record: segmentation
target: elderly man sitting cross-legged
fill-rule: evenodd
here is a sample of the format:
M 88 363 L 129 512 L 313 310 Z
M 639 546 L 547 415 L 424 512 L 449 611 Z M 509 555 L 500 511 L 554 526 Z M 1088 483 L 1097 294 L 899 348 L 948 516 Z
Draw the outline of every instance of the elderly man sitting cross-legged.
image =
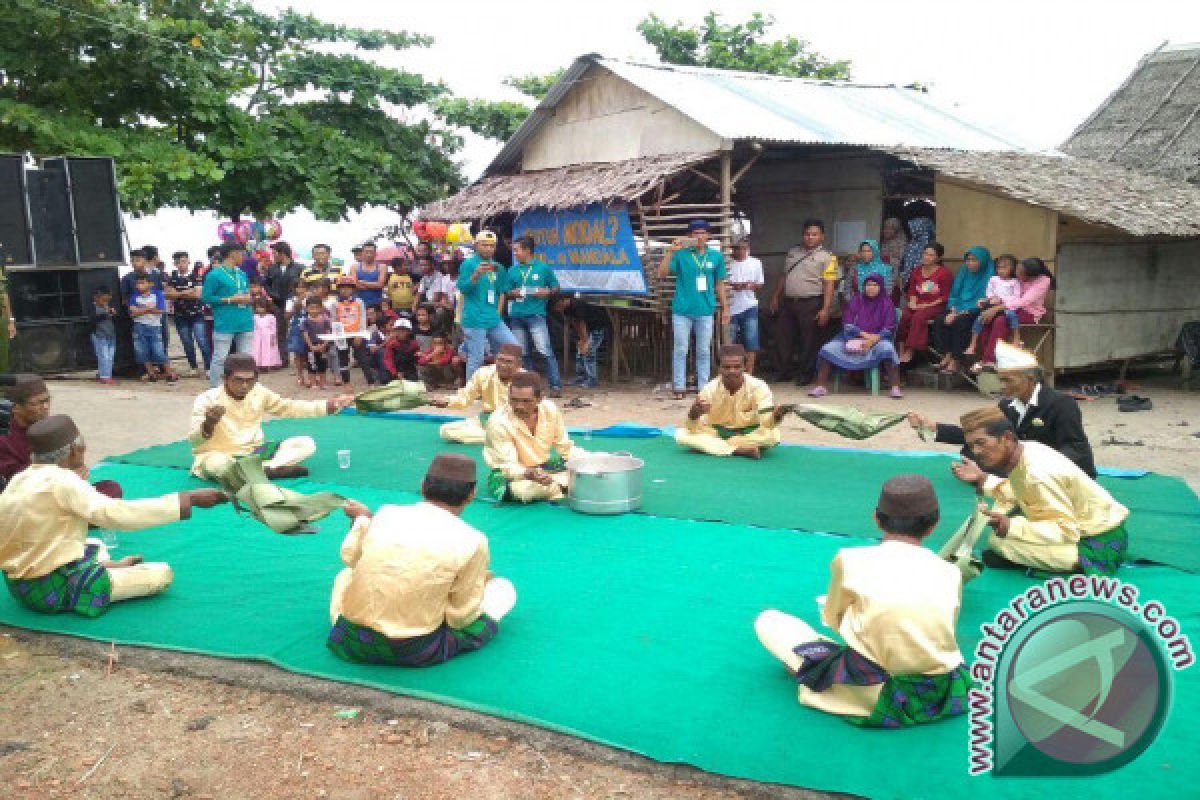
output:
M 203 392 L 194 402 L 188 439 L 193 448 L 194 459 L 192 473 L 198 477 L 211 480 L 228 468 L 235 457 L 253 454 L 262 455 L 264 470 L 268 478 L 300 477 L 308 474 L 308 469 L 299 465 L 316 452 L 316 442 L 309 436 L 290 437 L 277 444 L 266 443 L 262 426 L 263 417 L 269 414 L 279 417 L 312 417 L 334 414 L 354 402 L 351 394 L 325 400 L 307 401 L 284 398 L 258 383 L 258 369 L 252 357 L 246 354 L 234 354 L 225 359 L 223 385 Z
M 143 563 L 139 555 L 112 562 L 101 544 L 87 538 L 89 525 L 120 530 L 137 530 L 189 518 L 193 507 L 208 508 L 226 499 L 217 489 L 200 489 L 169 494 L 159 498 L 128 501 L 107 497 L 86 482 L 85 444 L 73 420 L 60 414 L 38 421 L 27 431 L 34 464 L 17 475 L 0 498 L 0 565 L 11 593 L 25 607 L 45 613 L 74 612 L 91 617 L 100 616 L 113 602 L 160 593 L 170 585 L 173 575 L 166 563 Z
M 787 408 L 776 408 L 772 392 L 765 382 L 746 373 L 746 353 L 742 345 L 727 345 L 720 348 L 719 377 L 702 388 L 688 414 L 686 428 L 676 432 L 676 440 L 679 444 L 710 455 L 723 456 L 735 455 L 757 459 L 761 457 L 761 452 L 780 443 L 781 437 L 778 424 Z
M 467 408 L 477 400 L 482 404 L 482 410 L 479 416 L 443 424 L 438 431 L 442 439 L 463 444 L 483 444 L 485 440 L 485 427 L 490 416 L 499 408 L 507 403 L 509 386 L 513 376 L 522 371 L 521 367 L 523 351 L 519 344 L 510 343 L 499 346 L 494 365 L 480 367 L 470 377 L 465 386 L 449 398 L 432 398 L 430 404 L 436 407 L 460 410 Z
M 514 607 L 517 593 L 510 582 L 489 573 L 489 550 L 486 536 L 459 518 L 475 495 L 476 467 L 474 460 L 459 454 L 441 454 L 434 459 L 421 486 L 423 501 L 407 506 L 384 505 L 372 516 L 363 504 L 347 500 L 343 510 L 355 521 L 340 550 L 347 567 L 335 579 L 330 611 L 333 626 L 326 645 L 342 659 L 358 662 L 426 667 L 483 647 L 496 635 L 499 621 Z
M 483 457 L 491 471 L 488 481 L 488 494 L 498 500 L 510 497 L 524 503 L 562 499 L 567 487 L 566 459 L 584 453 L 569 438 L 561 412 L 552 401 L 543 397 L 543 384 L 538 373 L 522 372 L 513 377 L 509 390 L 509 403 L 496 411 L 488 420 Z

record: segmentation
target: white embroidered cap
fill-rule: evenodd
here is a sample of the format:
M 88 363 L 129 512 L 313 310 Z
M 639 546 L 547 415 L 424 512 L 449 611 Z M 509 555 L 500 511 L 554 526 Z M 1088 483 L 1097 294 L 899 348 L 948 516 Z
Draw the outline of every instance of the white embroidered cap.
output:
M 996 362 L 996 368 L 998 372 L 1016 372 L 1036 369 L 1040 367 L 1037 357 L 1032 353 L 1003 341 L 998 341 L 995 348 Z

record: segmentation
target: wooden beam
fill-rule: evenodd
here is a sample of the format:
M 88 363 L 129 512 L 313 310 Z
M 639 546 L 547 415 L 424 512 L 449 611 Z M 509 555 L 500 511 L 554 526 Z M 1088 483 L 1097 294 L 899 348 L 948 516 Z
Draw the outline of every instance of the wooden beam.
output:
M 752 168 L 762 155 L 762 151 L 755 155 L 738 170 L 733 176 L 731 180 L 731 188 L 737 184 L 737 183 L 750 168 Z
M 720 181 L 690 166 L 687 171 L 715 186 L 720 187 L 721 185 Z

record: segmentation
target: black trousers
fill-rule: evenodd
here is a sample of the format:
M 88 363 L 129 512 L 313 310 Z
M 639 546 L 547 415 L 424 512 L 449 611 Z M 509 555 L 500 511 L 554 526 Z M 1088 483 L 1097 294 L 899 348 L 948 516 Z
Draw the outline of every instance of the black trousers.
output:
M 963 359 L 963 352 L 969 345 L 971 337 L 971 331 L 977 312 L 972 311 L 964 314 L 957 315 L 950 325 L 945 324 L 945 313 L 935 319 L 933 327 L 933 338 L 934 348 L 941 354 L 951 354 L 957 359 Z
M 815 369 L 817 352 L 822 343 L 822 329 L 816 320 L 823 301 L 822 297 L 805 298 L 783 298 L 774 324 L 774 358 L 781 380 L 793 378 L 794 362 L 798 350 L 799 361 L 798 376 L 804 378 L 812 375 Z

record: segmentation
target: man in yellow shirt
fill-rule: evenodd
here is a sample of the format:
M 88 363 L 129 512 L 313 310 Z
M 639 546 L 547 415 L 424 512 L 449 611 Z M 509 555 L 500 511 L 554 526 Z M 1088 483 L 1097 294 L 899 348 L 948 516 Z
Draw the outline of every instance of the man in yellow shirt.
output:
M 139 555 L 113 561 L 99 540 L 88 539 L 89 525 L 120 530 L 137 530 L 188 519 L 194 507 L 208 508 L 227 499 L 219 490 L 201 489 L 169 494 L 159 498 L 128 501 L 110 498 L 87 483 L 86 446 L 74 422 L 67 416 L 56 414 L 31 425 L 28 434 L 33 463 L 14 478 L 0 498 L 0 569 L 14 598 L 28 609 L 46 613 L 74 612 L 89 617 L 100 616 L 113 602 L 160 593 L 170 585 L 174 574 L 166 563 L 143 563 Z
M 509 402 L 492 414 L 487 424 L 483 458 L 491 470 L 488 482 L 488 494 L 499 500 L 510 497 L 524 503 L 562 499 L 568 486 L 565 463 L 569 457 L 583 453 L 569 438 L 561 412 L 549 399 L 543 399 L 543 383 L 538 373 L 522 372 L 513 377 L 509 390 Z
M 735 455 L 756 459 L 761 458 L 762 450 L 778 445 L 781 440 L 778 424 L 785 409 L 776 409 L 772 392 L 765 382 L 746 373 L 746 350 L 740 345 L 726 345 L 720 349 L 719 376 L 702 388 L 689 412 L 686 427 L 676 432 L 676 440 L 680 445 L 715 456 Z
M 1018 440 L 1012 423 L 997 406 L 966 413 L 960 420 L 966 444 L 979 460 L 979 465 L 966 458 L 952 467 L 959 480 L 973 484 L 982 495 L 996 500 L 991 511 L 986 512 L 992 532 L 983 563 L 995 566 L 1019 565 L 1045 571 L 1113 575 L 1127 557 L 1128 537 L 1124 524 L 1130 512 L 1064 454 L 1039 442 Z M 1007 478 L 985 473 L 981 466 Z
M 804 621 L 776 610 L 763 611 L 754 624 L 760 642 L 797 677 L 800 703 L 865 726 L 895 728 L 965 713 L 970 680 L 955 635 L 962 586 L 960 570 L 921 544 L 939 521 L 938 500 L 928 478 L 910 474 L 895 476 L 883 485 L 874 518 L 884 537 L 879 545 L 841 549 L 833 559 L 828 594 L 818 600 L 822 621 L 842 637 L 844 645 L 822 636 Z
M 485 440 L 485 427 L 490 416 L 498 409 L 507 404 L 510 383 L 514 375 L 521 372 L 523 349 L 518 345 L 509 343 L 500 346 L 493 365 L 480 367 L 470 377 L 466 385 L 449 398 L 432 398 L 429 403 L 436 407 L 460 410 L 468 408 L 477 400 L 483 407 L 480 416 L 443 424 L 438 431 L 443 440 L 465 444 L 483 444 Z
M 300 477 L 308 474 L 308 469 L 299 465 L 316 452 L 316 442 L 309 436 L 290 437 L 275 445 L 266 442 L 262 428 L 263 417 L 268 414 L 280 417 L 310 417 L 334 414 L 354 402 L 351 394 L 325 400 L 309 401 L 286 399 L 257 383 L 258 369 L 252 357 L 246 354 L 234 354 L 225 361 L 223 385 L 203 392 L 194 402 L 188 438 L 195 455 L 191 473 L 203 479 L 213 480 L 229 467 L 235 457 L 256 454 L 264 456 L 264 470 L 268 478 Z
M 333 626 L 326 644 L 338 657 L 355 662 L 426 667 L 483 647 L 498 633 L 498 623 L 516 603 L 516 591 L 509 580 L 492 576 L 489 570 L 489 552 L 487 536 L 460 519 L 463 510 L 475 496 L 476 466 L 472 458 L 455 454 L 440 454 L 431 463 L 421 487 L 423 501 L 407 506 L 384 505 L 373 516 L 363 504 L 347 500 L 343 510 L 355 521 L 342 546 L 340 555 L 347 566 L 336 578 L 329 612 Z
M 412 310 L 415 295 L 414 290 L 414 281 L 403 259 L 398 257 L 390 259 L 390 267 L 393 273 L 388 277 L 385 289 L 393 310 L 398 313 L 406 313 Z

